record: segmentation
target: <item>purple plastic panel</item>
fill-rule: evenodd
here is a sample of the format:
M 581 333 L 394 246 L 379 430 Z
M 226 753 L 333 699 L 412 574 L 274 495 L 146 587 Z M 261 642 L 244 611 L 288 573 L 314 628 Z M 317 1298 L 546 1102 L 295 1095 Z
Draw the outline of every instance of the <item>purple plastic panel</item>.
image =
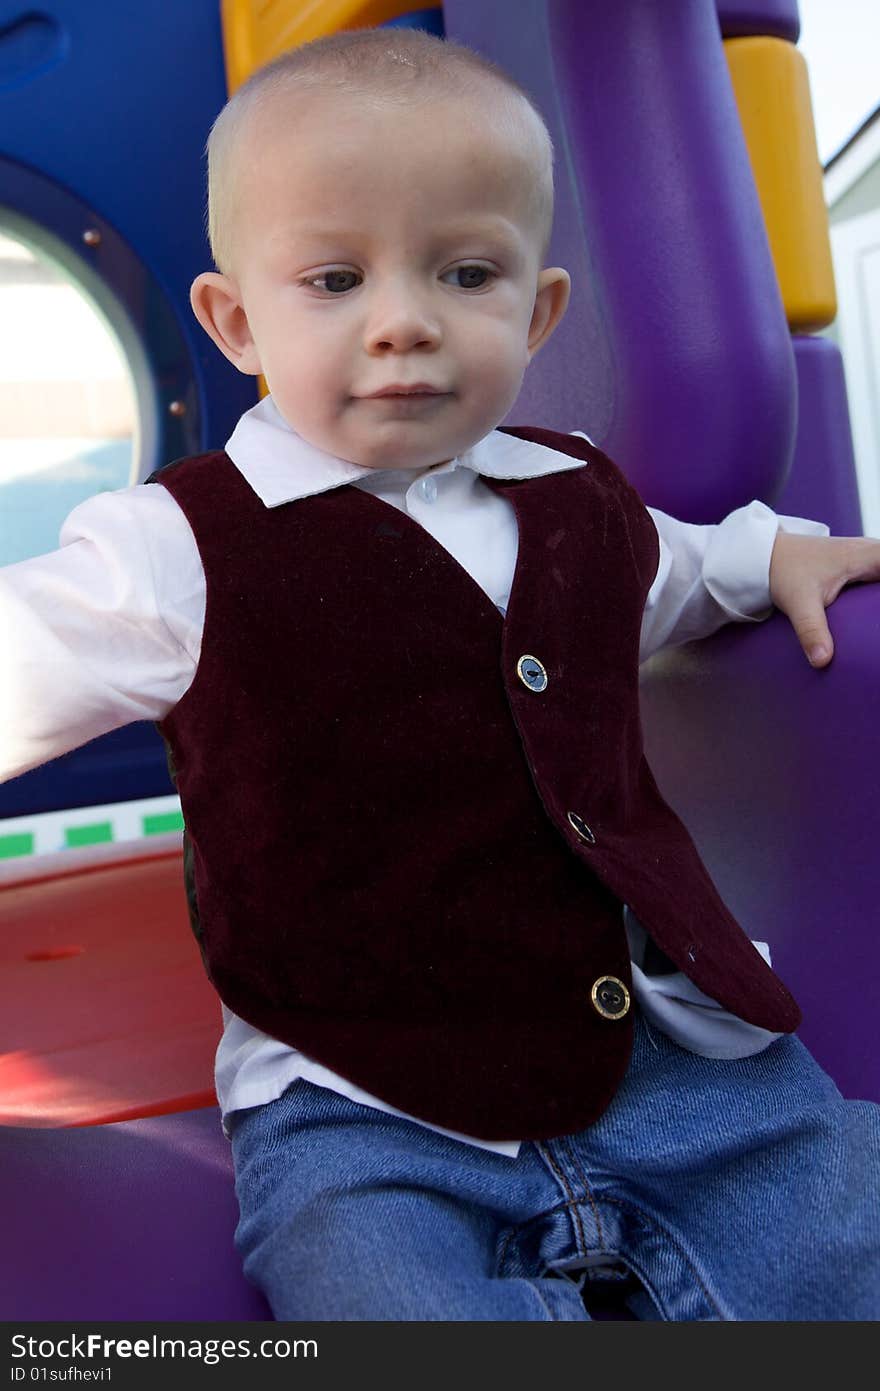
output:
M 218 1109 L 208 1109 L 110 1125 L 67 1129 L 0 1128 L 0 1171 L 2 1178 L 3 1273 L 0 1318 L 8 1321 L 137 1320 L 268 1320 L 272 1316 L 261 1294 L 246 1282 L 232 1241 L 238 1214 L 234 1192 L 230 1146 L 221 1129 Z
M 797 0 L 715 0 L 722 33 L 725 38 L 745 36 L 770 36 L 796 43 L 800 32 L 800 22 Z
M 662 791 L 690 828 L 723 897 L 751 938 L 770 942 L 774 966 L 793 991 L 805 1015 L 800 1035 L 847 1096 L 880 1100 L 878 905 L 880 901 L 880 857 L 877 852 L 877 828 L 880 823 L 880 731 L 875 694 L 880 687 L 880 588 L 857 586 L 845 591 L 828 612 L 836 650 L 828 670 L 811 670 L 787 620 L 777 613 L 761 625 L 731 625 L 711 639 L 657 655 L 643 669 L 642 706 L 648 756 Z
M 812 518 L 826 522 L 834 535 L 861 535 L 863 530 L 855 468 L 845 380 L 841 354 L 835 343 L 827 338 L 795 335 L 793 342 L 798 379 L 799 413 L 795 456 L 790 476 L 780 495 L 766 500 L 781 513 Z
M 712 0 L 679 0 L 660 6 L 650 0 L 621 0 L 609 6 L 573 0 L 547 0 L 560 103 L 565 113 L 586 238 L 595 269 L 598 296 L 615 367 L 615 413 L 602 444 L 648 500 L 688 521 L 714 521 L 744 501 L 773 494 L 787 474 L 795 441 L 796 390 L 793 354 Z

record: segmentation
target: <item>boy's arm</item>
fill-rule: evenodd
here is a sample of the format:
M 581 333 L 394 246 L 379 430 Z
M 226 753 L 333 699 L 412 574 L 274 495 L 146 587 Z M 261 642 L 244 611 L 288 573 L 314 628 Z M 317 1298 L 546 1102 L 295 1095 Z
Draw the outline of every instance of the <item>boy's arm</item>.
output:
M 640 659 L 644 661 L 659 649 L 707 636 L 730 621 L 761 621 L 771 614 L 773 601 L 770 592 L 770 565 L 778 535 L 789 534 L 815 542 L 829 536 L 827 525 L 777 514 L 758 500 L 729 514 L 719 525 L 698 525 L 682 522 L 656 509 L 647 508 L 658 531 L 660 550 L 658 571 L 646 602 L 642 625 Z
M 197 615 L 199 568 L 183 517 L 163 488 L 142 486 L 98 495 L 73 510 L 61 530 L 61 550 L 0 570 L 0 781 L 7 780 L 125 724 L 164 718 L 190 684 L 198 657 L 200 630 L 190 611 Z M 187 597 L 170 615 L 155 586 L 158 573 L 169 590 Z

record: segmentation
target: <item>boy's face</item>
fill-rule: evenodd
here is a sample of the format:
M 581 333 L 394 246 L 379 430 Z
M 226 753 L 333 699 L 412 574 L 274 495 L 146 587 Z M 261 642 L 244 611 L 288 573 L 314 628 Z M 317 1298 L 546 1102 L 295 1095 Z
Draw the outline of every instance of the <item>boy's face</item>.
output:
M 191 298 L 196 316 L 221 349 L 244 372 L 264 375 L 280 414 L 306 441 L 336 456 L 370 468 L 420 468 L 448 460 L 471 446 L 497 425 L 513 405 L 529 360 L 564 313 L 570 286 L 564 269 L 539 271 L 539 230 L 528 196 L 529 165 L 510 138 L 493 133 L 488 112 L 461 101 L 395 109 L 315 93 L 278 105 L 270 120 L 257 118 L 237 156 L 239 198 L 235 234 L 234 279 L 208 272 L 195 280 Z

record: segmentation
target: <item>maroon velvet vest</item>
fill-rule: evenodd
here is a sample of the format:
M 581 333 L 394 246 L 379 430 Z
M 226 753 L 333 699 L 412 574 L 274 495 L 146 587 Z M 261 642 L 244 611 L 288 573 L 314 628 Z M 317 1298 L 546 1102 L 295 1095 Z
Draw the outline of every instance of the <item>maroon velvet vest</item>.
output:
M 661 798 L 643 753 L 637 692 L 641 613 L 659 561 L 656 529 L 636 493 L 602 452 L 579 438 L 535 428 L 509 431 L 586 461 L 586 467 L 521 481 L 484 480 L 514 506 L 519 532 L 518 561 L 506 619 L 454 558 L 406 514 L 349 485 L 267 509 L 223 452 L 183 459 L 157 476 L 187 516 L 204 563 L 208 598 L 202 652 L 194 683 L 160 728 L 167 742 L 186 820 L 191 907 L 208 974 L 221 997 L 234 1012 L 393 1105 L 430 1123 L 485 1138 L 541 1138 L 579 1130 L 603 1113 L 621 1081 L 631 1049 L 632 1012 L 619 985 L 632 986 L 620 903 L 627 901 L 661 950 L 702 989 L 736 1014 L 771 1031 L 790 1031 L 800 1022 L 797 1006 L 721 901 L 683 824 Z

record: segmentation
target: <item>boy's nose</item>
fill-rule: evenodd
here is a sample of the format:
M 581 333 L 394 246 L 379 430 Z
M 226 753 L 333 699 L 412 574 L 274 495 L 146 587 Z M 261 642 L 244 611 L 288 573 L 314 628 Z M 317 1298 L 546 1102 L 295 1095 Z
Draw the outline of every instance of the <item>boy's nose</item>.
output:
M 391 351 L 409 351 L 418 347 L 432 348 L 438 345 L 442 335 L 438 319 L 418 295 L 403 287 L 377 297 L 371 308 L 365 330 L 365 345 L 368 352 L 381 354 Z

